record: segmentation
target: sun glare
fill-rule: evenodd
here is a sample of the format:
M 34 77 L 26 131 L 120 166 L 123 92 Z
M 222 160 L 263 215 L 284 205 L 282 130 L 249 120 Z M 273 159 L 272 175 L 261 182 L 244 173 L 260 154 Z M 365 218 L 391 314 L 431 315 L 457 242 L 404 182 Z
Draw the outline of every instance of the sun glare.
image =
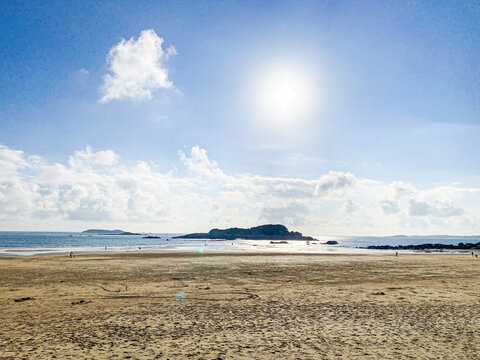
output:
M 307 70 L 300 67 L 279 64 L 274 66 L 266 67 L 255 76 L 253 98 L 256 116 L 261 122 L 265 122 L 269 125 L 275 125 L 279 126 L 294 125 L 305 120 L 313 111 L 315 97 L 314 82 Z

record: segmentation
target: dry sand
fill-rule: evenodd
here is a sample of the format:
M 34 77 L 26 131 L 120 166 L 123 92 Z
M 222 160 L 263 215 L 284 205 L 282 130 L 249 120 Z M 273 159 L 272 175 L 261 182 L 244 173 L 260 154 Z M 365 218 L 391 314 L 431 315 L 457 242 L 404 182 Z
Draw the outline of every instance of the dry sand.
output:
M 45 358 L 242 359 L 480 359 L 480 260 L 467 255 L 350 256 L 342 255 L 237 255 L 127 253 L 107 255 L 99 254 L 80 255 L 71 260 L 68 256 L 0 257 L 0 358 Z

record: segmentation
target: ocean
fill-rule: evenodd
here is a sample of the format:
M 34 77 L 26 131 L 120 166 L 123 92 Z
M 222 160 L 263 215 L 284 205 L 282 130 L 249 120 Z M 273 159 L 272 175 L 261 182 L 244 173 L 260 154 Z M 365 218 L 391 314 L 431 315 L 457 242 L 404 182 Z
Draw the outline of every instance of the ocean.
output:
M 270 240 L 236 240 L 232 241 L 222 240 L 172 239 L 172 237 L 180 234 L 165 233 L 134 235 L 105 235 L 87 234 L 75 232 L 0 232 L 0 255 L 31 255 L 60 253 L 101 252 L 152 251 L 178 251 L 178 250 L 203 252 L 224 251 L 244 252 L 253 251 L 313 253 L 373 253 L 382 252 L 382 250 L 368 250 L 359 248 L 374 245 L 402 245 L 432 243 L 451 244 L 480 242 L 480 236 L 401 236 L 379 237 L 357 237 L 315 236 L 322 242 L 329 240 L 336 240 L 340 245 L 324 245 L 316 243 L 309 245 L 303 241 L 288 241 L 288 244 L 270 244 Z M 143 238 L 146 236 L 156 236 L 159 238 Z

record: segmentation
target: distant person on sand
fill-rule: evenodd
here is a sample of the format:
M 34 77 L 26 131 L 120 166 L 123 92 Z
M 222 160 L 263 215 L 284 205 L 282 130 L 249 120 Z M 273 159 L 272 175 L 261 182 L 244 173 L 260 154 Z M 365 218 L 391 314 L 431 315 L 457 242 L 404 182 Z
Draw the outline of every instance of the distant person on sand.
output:
M 395 256 L 398 257 L 398 252 L 397 250 Z
M 471 254 L 473 258 L 474 256 L 474 252 L 472 250 Z
M 70 258 L 73 258 L 73 252 L 70 252 Z

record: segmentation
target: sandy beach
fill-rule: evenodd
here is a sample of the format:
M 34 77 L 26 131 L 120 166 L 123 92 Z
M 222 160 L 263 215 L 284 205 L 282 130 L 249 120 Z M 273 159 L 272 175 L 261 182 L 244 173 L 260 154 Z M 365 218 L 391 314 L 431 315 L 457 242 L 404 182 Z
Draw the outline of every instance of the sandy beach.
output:
M 391 255 L 320 255 L 252 254 L 125 253 L 121 254 L 83 254 L 71 259 L 66 255 L 0 258 L 0 359 L 41 358 L 224 359 L 480 359 L 480 260 L 467 255 L 403 255 L 397 258 Z

